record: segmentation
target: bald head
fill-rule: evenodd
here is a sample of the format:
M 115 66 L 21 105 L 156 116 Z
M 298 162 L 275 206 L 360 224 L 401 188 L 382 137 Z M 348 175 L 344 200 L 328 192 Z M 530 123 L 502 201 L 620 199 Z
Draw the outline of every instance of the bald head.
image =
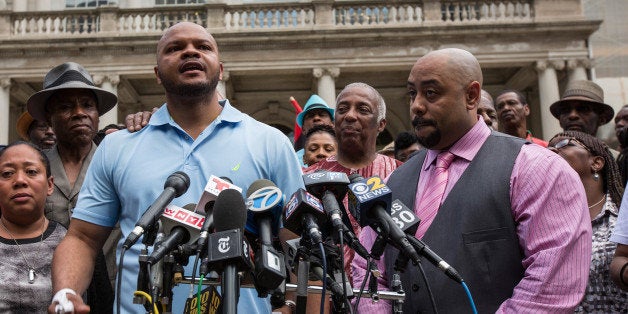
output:
M 190 22 L 180 22 L 170 27 L 164 32 L 162 36 L 158 42 L 157 49 L 157 55 L 161 52 L 164 46 L 174 34 L 192 32 L 203 37 L 204 37 L 212 42 L 214 47 L 218 48 L 215 40 L 213 37 L 205 28 L 198 24 Z
M 482 73 L 478 60 L 470 53 L 460 49 L 449 48 L 431 52 L 418 59 L 409 74 L 407 86 L 411 100 L 410 107 L 412 122 L 420 143 L 425 147 L 432 149 L 443 149 L 449 147 L 473 127 L 478 120 L 477 111 L 481 96 Z

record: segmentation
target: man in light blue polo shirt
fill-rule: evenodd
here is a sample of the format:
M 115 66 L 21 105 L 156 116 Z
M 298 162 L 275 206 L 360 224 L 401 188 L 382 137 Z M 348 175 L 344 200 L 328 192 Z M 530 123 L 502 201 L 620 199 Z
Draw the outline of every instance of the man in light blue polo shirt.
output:
M 190 203 L 197 203 L 210 176 L 226 176 L 245 191 L 254 180 L 262 178 L 271 180 L 288 196 L 303 186 L 299 164 L 289 141 L 281 132 L 255 120 L 231 106 L 227 100 L 220 101 L 215 89 L 222 76 L 222 68 L 215 39 L 202 27 L 192 23 L 179 23 L 168 29 L 158 43 L 156 73 L 158 81 L 166 91 L 167 103 L 154 113 L 146 127 L 136 133 L 116 132 L 106 137 L 94 155 L 77 204 L 67 236 L 59 246 L 53 260 L 53 291 L 57 292 L 49 311 L 65 296 L 72 302 L 76 313 L 83 313 L 86 309 L 81 299 L 72 293 L 81 294 L 89 282 L 95 252 L 102 246 L 112 227 L 119 221 L 124 240 L 146 209 L 162 192 L 165 179 L 175 171 L 183 171 L 190 176 L 190 185 L 186 193 L 171 202 L 181 207 Z M 121 313 L 144 313 L 143 305 L 132 304 L 139 269 L 138 254 L 143 246 L 139 240 L 125 255 L 120 293 Z M 267 299 L 259 299 L 254 289 L 241 289 L 238 310 L 243 313 L 271 313 L 270 305 Z M 182 285 L 174 288 L 173 313 L 181 313 L 190 288 Z M 184 273 L 192 275 L 192 262 Z

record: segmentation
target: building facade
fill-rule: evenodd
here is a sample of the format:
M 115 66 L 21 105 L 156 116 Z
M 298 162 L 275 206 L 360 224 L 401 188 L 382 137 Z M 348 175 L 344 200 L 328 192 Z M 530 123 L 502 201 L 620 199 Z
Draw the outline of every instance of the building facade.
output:
M 336 94 L 348 83 L 361 81 L 370 84 L 380 91 L 387 103 L 387 128 L 380 136 L 382 145 L 391 140 L 397 133 L 411 128 L 406 83 L 410 69 L 417 58 L 432 50 L 448 47 L 462 48 L 474 53 L 483 68 L 485 89 L 494 94 L 505 88 L 521 89 L 528 97 L 532 112 L 528 124 L 535 136 L 547 139 L 560 130 L 557 120 L 550 115 L 549 106 L 556 101 L 570 80 L 592 78 L 594 62 L 589 41 L 602 23 L 602 19 L 586 17 L 582 0 L 425 0 L 421 1 L 395 0 L 352 1 L 348 0 L 249 1 L 241 0 L 107 0 L 93 1 L 73 0 L 0 0 L 0 144 L 18 139 L 15 124 L 30 95 L 42 88 L 43 77 L 52 67 L 67 61 L 78 62 L 86 67 L 98 85 L 117 94 L 120 101 L 115 109 L 101 117 L 101 126 L 122 121 L 127 114 L 160 106 L 165 100 L 162 88 L 156 83 L 154 71 L 156 44 L 164 29 L 180 21 L 191 21 L 206 27 L 217 40 L 225 72 L 218 90 L 238 109 L 287 133 L 294 127 L 295 112 L 288 99 L 293 95 L 302 105 L 312 93 L 317 93 L 332 105 Z

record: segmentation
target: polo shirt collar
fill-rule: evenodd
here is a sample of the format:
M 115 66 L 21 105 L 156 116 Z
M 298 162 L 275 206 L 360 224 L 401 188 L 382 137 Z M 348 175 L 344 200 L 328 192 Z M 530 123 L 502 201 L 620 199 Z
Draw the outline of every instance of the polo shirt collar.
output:
M 223 121 L 232 123 L 236 123 L 242 121 L 243 117 L 241 112 L 232 106 L 227 99 L 219 100 L 219 105 L 223 106 L 223 110 L 217 118 L 217 121 L 221 122 Z M 172 119 L 167 109 L 166 103 L 164 104 L 152 115 L 149 121 L 149 125 L 159 126 L 171 123 L 176 124 Z

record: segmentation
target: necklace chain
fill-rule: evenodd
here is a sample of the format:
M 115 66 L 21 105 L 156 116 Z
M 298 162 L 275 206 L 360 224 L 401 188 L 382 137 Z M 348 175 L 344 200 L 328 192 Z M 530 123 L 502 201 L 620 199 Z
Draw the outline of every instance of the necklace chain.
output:
M 22 257 L 28 268 L 29 283 L 31 284 L 34 283 L 35 277 L 36 274 L 35 269 L 27 260 L 25 255 L 21 249 L 21 247 L 17 240 L 4 224 L 3 219 L 0 218 L 0 224 L 5 231 L 9 234 L 14 241 Z M 43 242 L 44 230 L 46 222 L 46 219 L 44 218 L 42 226 L 42 231 L 40 239 L 40 244 Z
M 599 201 L 592 205 L 588 206 L 589 209 L 591 209 L 596 206 L 603 202 L 606 198 L 606 194 L 604 194 L 603 198 L 599 200 Z

